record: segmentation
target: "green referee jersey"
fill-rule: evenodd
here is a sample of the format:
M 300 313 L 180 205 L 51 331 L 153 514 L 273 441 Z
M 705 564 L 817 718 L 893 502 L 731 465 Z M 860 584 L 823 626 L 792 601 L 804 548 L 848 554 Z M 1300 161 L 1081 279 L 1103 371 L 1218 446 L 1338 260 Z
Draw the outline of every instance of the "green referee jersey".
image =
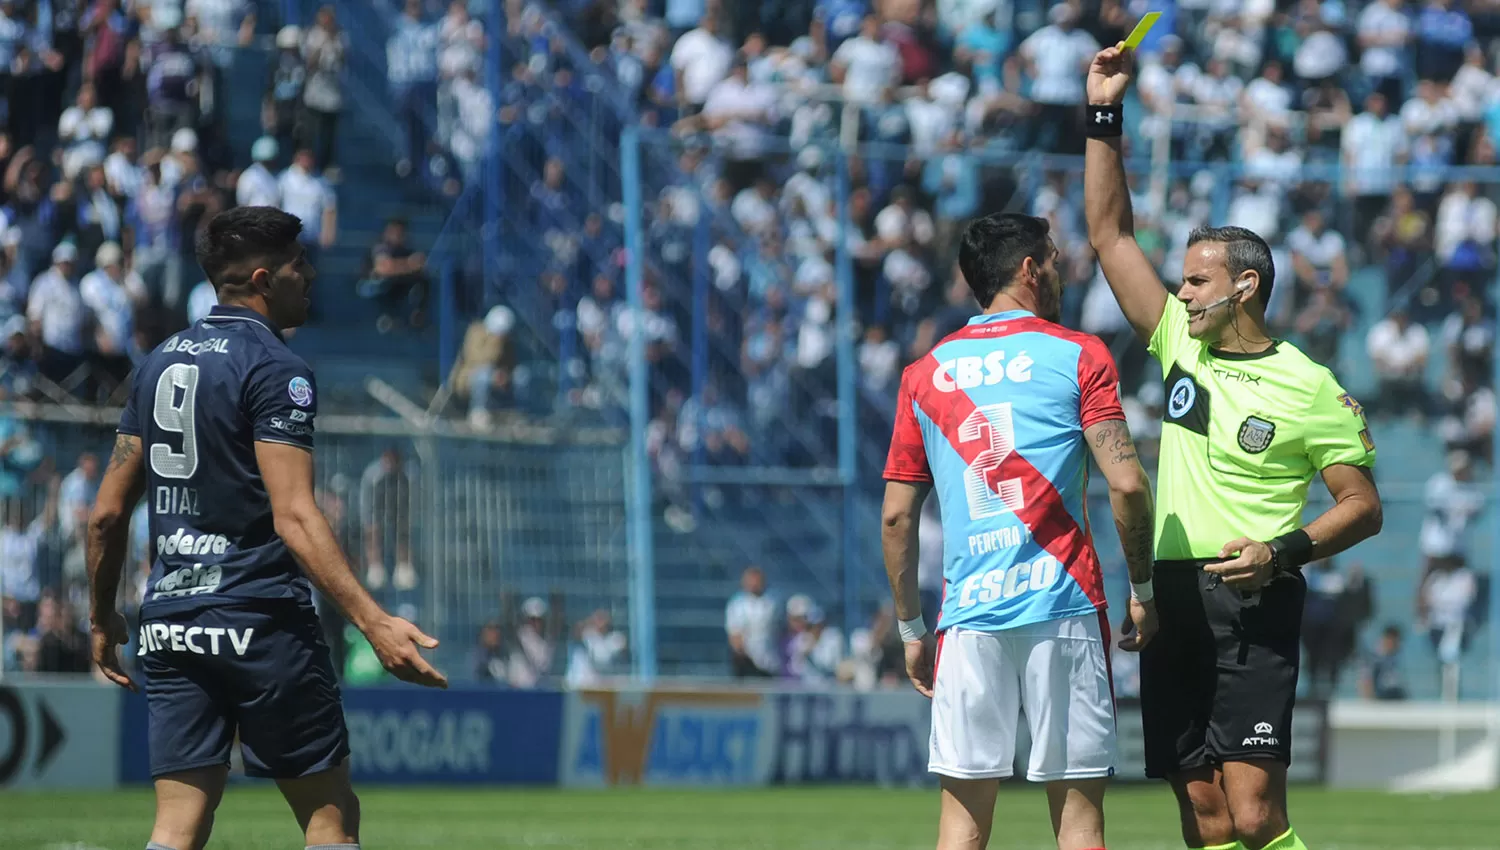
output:
M 1360 404 L 1340 386 L 1330 371 L 1284 340 L 1265 351 L 1251 354 L 1215 351 L 1189 335 L 1186 307 L 1170 296 L 1147 349 L 1160 361 L 1164 375 L 1165 401 L 1156 497 L 1156 559 L 1179 560 L 1217 558 L 1223 545 L 1242 536 L 1265 541 L 1302 526 L 1309 483 L 1320 470 L 1335 464 L 1373 467 L 1376 451 Z

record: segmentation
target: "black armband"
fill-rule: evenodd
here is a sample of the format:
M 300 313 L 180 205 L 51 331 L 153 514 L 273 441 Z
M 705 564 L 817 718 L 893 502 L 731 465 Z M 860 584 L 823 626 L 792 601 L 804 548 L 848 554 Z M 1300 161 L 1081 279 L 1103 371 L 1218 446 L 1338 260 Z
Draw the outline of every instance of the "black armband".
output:
M 1123 132 L 1123 108 L 1121 104 L 1107 105 L 1088 104 L 1085 108 L 1085 127 L 1087 136 L 1094 138 L 1112 138 L 1121 136 Z
M 1305 530 L 1297 529 L 1267 542 L 1273 554 L 1273 571 L 1278 574 L 1287 569 L 1300 567 L 1312 560 L 1314 545 L 1312 540 Z

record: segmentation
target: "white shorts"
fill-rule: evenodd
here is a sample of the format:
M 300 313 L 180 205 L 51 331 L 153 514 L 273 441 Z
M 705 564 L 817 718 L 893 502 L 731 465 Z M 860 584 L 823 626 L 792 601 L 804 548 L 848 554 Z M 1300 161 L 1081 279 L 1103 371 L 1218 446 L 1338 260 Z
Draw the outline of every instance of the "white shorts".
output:
M 1031 740 L 1027 779 L 1038 782 L 1113 776 L 1117 758 L 1115 712 L 1102 613 L 1043 622 L 1001 631 L 948 630 L 941 635 L 935 675 L 929 771 L 960 779 L 1005 778 L 1012 777 L 1023 711 Z

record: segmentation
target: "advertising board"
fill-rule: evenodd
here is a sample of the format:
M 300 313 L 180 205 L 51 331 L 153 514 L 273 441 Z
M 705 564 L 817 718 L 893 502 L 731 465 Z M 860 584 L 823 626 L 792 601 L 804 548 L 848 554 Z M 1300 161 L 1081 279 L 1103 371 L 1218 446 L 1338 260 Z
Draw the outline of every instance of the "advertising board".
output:
M 68 789 L 113 787 L 118 775 L 120 724 L 119 702 L 122 691 L 112 686 L 106 687 L 87 679 L 70 682 L 27 681 L 0 685 L 0 788 L 35 788 Z

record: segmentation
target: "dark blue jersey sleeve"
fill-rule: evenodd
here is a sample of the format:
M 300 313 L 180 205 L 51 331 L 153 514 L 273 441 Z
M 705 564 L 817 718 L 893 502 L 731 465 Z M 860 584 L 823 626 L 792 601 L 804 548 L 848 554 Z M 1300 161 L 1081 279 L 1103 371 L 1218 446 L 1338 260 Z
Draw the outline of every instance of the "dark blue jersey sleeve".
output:
M 246 381 L 245 394 L 248 415 L 251 421 L 254 440 L 289 444 L 311 450 L 313 446 L 314 422 L 316 411 L 316 390 L 312 371 L 299 359 L 290 355 L 273 356 L 254 366 Z
M 142 427 L 138 413 L 137 397 L 142 374 L 145 370 L 144 366 L 137 370 L 135 375 L 132 379 L 132 387 L 127 395 L 117 432 L 121 434 L 139 437 L 143 436 Z

